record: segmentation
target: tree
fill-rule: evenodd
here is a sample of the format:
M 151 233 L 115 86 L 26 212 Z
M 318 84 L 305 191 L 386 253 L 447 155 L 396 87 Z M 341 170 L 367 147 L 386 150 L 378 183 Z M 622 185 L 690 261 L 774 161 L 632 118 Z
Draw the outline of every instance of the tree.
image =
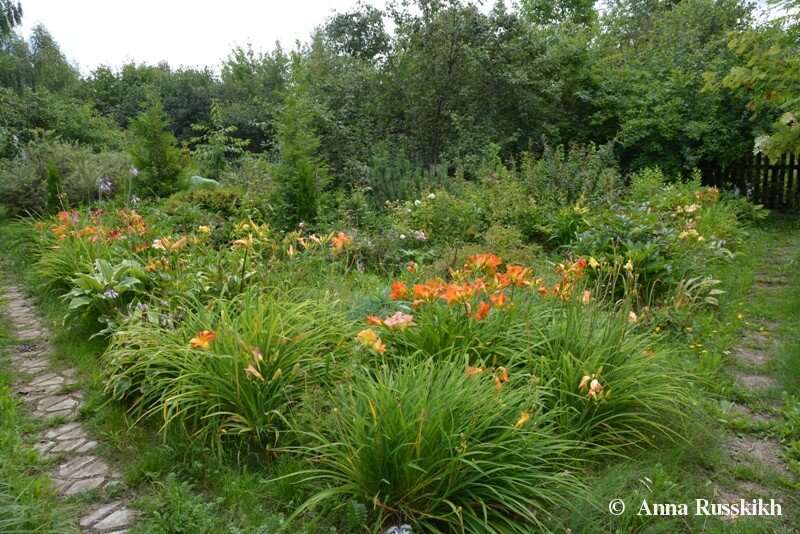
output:
M 33 68 L 33 77 L 31 83 L 32 90 L 46 89 L 55 93 L 65 92 L 74 88 L 78 82 L 78 74 L 72 66 L 68 63 L 59 46 L 44 26 L 38 25 L 33 28 L 29 41 L 30 57 Z
M 240 137 L 252 140 L 248 148 L 253 151 L 273 150 L 275 141 L 274 123 L 284 99 L 289 72 L 289 59 L 278 43 L 269 54 L 260 54 L 253 51 L 251 47 L 234 49 L 222 66 L 221 81 L 216 94 L 219 100 L 222 117 L 225 123 L 235 125 Z
M 22 19 L 22 8 L 20 2 L 15 2 L 12 0 L 0 0 L 0 37 L 7 35 L 12 31 L 14 27 L 20 24 Z
M 197 159 L 208 178 L 218 180 L 230 157 L 244 154 L 244 148 L 249 144 L 249 140 L 244 140 L 233 137 L 237 130 L 236 125 L 224 126 L 218 101 L 214 100 L 211 106 L 210 125 L 200 124 L 195 124 L 191 126 L 199 135 L 191 138 L 190 142 L 195 145 L 193 153 Z
M 521 8 L 524 15 L 535 24 L 546 25 L 561 23 L 570 23 L 582 25 L 590 25 L 597 21 L 597 14 L 594 8 L 595 0 L 521 0 Z
M 136 188 L 140 193 L 156 196 L 166 196 L 178 190 L 183 172 L 182 158 L 174 135 L 168 130 L 169 122 L 160 103 L 156 103 L 149 110 L 142 114 L 130 124 L 130 130 L 133 135 L 133 143 L 129 148 L 135 166 L 139 169 L 138 184 Z
M 286 98 L 284 109 L 278 119 L 276 128 L 278 133 L 279 161 L 275 168 L 275 177 L 279 187 L 285 216 L 290 224 L 295 225 L 301 222 L 312 224 L 317 220 L 319 195 L 327 174 L 327 167 L 317 154 L 321 141 L 313 129 L 312 122 L 313 117 L 308 99 L 307 88 L 302 84 L 295 83 Z
M 645 2 L 633 2 L 635 9 L 617 9 L 604 22 L 606 27 L 600 41 L 601 55 L 595 67 L 598 86 L 591 96 L 595 108 L 590 122 L 602 136 L 615 139 L 619 157 L 625 171 L 656 165 L 670 173 L 686 172 L 705 164 L 725 165 L 740 158 L 747 150 L 752 135 L 745 116 L 745 100 L 730 91 L 703 92 L 706 71 L 730 68 L 737 60 L 727 49 L 729 32 L 746 27 L 752 7 L 742 0 L 684 0 L 676 5 L 657 3 L 650 13 L 647 24 L 639 26 L 631 22 L 648 17 L 642 10 Z
M 389 37 L 384 27 L 382 12 L 374 7 L 366 5 L 359 10 L 337 14 L 328 20 L 325 29 L 326 40 L 335 53 L 344 53 L 358 58 L 372 60 L 388 51 L 389 43 Z
M 754 151 L 764 153 L 773 160 L 778 160 L 782 154 L 800 152 L 800 47 L 800 0 L 770 0 L 770 4 L 785 14 L 758 28 L 748 29 L 732 36 L 729 46 L 741 59 L 741 63 L 731 68 L 722 81 L 724 86 L 736 90 L 748 99 L 748 110 L 752 112 L 750 118 L 755 123 L 759 134 L 755 142 Z

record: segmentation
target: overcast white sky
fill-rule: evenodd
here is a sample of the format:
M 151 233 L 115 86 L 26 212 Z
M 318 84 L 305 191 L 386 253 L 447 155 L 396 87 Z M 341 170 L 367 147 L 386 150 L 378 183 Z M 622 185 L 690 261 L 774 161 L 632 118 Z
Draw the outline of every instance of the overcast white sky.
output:
M 357 4 L 356 0 L 141 0 L 132 1 L 112 0 L 22 0 L 23 16 L 23 33 L 27 36 L 33 26 L 41 22 L 57 41 L 68 60 L 77 64 L 85 75 L 101 64 L 117 67 L 128 61 L 155 63 L 164 60 L 174 67 L 184 66 L 217 68 L 234 46 L 251 42 L 256 50 L 265 51 L 271 49 L 277 40 L 287 49 L 293 48 L 296 40 L 306 41 L 314 27 L 321 24 L 335 11 L 345 12 Z M 383 8 L 386 0 L 368 0 L 370 4 Z

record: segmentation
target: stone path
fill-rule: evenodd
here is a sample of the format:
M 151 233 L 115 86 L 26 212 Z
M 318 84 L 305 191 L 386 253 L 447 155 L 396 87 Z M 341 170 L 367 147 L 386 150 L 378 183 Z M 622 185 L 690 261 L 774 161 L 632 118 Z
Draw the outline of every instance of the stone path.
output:
M 35 447 L 45 458 L 54 457 L 56 465 L 50 474 L 59 494 L 65 497 L 75 495 L 88 490 L 112 487 L 120 482 L 121 476 L 99 457 L 95 450 L 98 444 L 76 419 L 83 402 L 82 392 L 76 388 L 75 369 L 54 369 L 50 357 L 51 349 L 48 343 L 51 332 L 38 316 L 33 302 L 16 286 L 6 286 L 0 295 L 14 336 L 21 344 L 9 348 L 10 360 L 19 377 L 13 391 L 28 404 L 31 416 L 51 422 L 52 426 L 42 432 Z M 93 503 L 78 521 L 81 532 L 110 534 L 127 532 L 135 519 L 135 513 L 127 507 L 124 499 L 116 499 L 111 502 Z
M 756 467 L 759 471 L 768 470 L 783 478 L 791 478 L 790 469 L 782 457 L 781 445 L 775 439 L 768 439 L 749 433 L 761 426 L 774 424 L 776 417 L 771 413 L 757 412 L 746 404 L 733 403 L 728 412 L 743 419 L 752 430 L 729 436 L 724 445 L 724 449 L 729 458 L 737 465 Z M 778 386 L 778 380 L 766 369 L 772 358 L 772 350 L 777 344 L 771 333 L 780 325 L 776 323 L 764 323 L 756 331 L 756 325 L 750 325 L 740 331 L 741 338 L 737 346 L 728 353 L 735 363 L 733 377 L 748 393 L 757 397 L 762 396 Z M 785 505 L 784 499 L 779 495 L 771 495 L 771 491 L 752 481 L 739 480 L 735 489 L 718 488 L 718 495 L 723 501 L 736 502 L 740 499 L 762 498 L 766 499 L 775 498 L 777 502 Z M 755 275 L 753 287 L 756 291 L 773 290 L 781 290 L 787 287 L 787 276 Z M 722 519 L 735 520 L 736 516 L 729 516 Z

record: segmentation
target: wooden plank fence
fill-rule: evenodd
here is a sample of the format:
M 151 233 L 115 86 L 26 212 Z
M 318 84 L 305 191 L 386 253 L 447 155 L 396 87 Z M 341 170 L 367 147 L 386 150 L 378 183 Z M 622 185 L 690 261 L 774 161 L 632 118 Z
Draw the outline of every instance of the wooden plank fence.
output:
M 788 212 L 795 212 L 800 211 L 800 156 L 793 154 L 784 154 L 779 162 L 771 163 L 768 159 L 760 154 L 753 157 L 742 160 L 723 168 L 719 167 L 706 167 L 702 169 L 703 182 L 707 185 L 737 191 L 759 204 L 771 209 Z

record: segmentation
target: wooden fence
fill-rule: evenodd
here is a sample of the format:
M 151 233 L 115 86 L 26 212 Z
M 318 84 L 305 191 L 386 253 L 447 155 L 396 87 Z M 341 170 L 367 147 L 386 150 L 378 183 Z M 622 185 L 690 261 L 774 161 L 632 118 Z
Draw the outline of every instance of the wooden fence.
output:
M 780 211 L 800 211 L 800 157 L 793 154 L 784 154 L 779 162 L 771 163 L 769 159 L 760 155 L 737 162 L 724 168 L 716 167 L 709 167 L 702 169 L 703 181 L 706 185 L 737 190 L 755 202 L 768 208 Z

